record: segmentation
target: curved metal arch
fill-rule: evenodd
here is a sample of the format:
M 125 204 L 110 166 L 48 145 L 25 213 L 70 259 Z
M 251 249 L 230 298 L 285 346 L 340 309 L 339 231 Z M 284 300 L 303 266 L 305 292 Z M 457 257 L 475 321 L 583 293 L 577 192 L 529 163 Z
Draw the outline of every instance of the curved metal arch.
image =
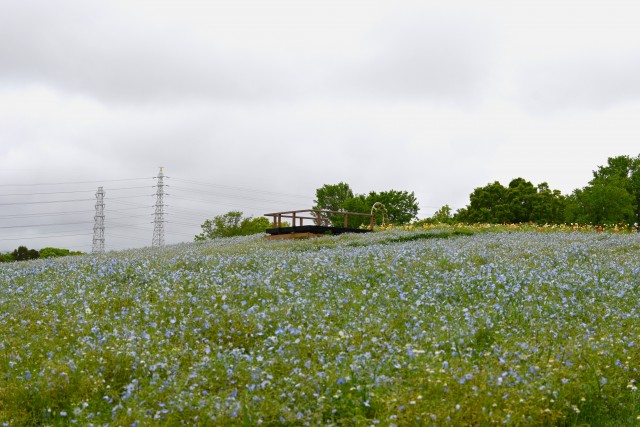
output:
M 382 224 L 380 225 L 384 226 L 388 224 L 389 223 L 389 219 L 387 211 L 384 205 L 380 202 L 375 202 L 372 207 L 371 211 L 372 219 L 372 224 L 375 224 L 375 216 L 378 212 L 382 213 Z

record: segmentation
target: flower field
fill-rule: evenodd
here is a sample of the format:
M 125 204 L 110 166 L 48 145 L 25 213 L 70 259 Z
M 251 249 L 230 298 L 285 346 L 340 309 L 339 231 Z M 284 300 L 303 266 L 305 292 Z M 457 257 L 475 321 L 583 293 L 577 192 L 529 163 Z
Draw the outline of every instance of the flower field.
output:
M 565 231 L 458 232 L 431 230 L 396 230 L 295 241 L 269 241 L 258 236 L 224 239 L 154 250 L 149 249 L 0 265 L 0 425 L 101 425 L 124 426 L 167 425 L 522 425 L 640 425 L 640 235 Z

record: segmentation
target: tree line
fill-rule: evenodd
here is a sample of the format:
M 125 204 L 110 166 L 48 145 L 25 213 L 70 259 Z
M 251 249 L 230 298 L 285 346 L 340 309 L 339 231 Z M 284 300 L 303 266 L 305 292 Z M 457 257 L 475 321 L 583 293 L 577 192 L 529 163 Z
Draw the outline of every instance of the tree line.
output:
M 546 181 L 536 186 L 522 178 L 513 179 L 506 188 L 497 181 L 476 189 L 471 193 L 469 205 L 453 214 L 446 204 L 429 219 L 435 222 L 484 223 L 523 223 L 528 222 L 553 224 L 574 223 L 598 225 L 613 224 L 637 224 L 640 220 L 640 155 L 635 157 L 627 156 L 610 157 L 606 165 L 598 167 L 593 173 L 593 177 L 585 187 L 574 190 L 570 195 L 563 195 L 557 190 L 551 190 Z
M 2 254 L 0 252 L 0 262 L 24 261 L 28 260 L 75 255 L 81 255 L 82 252 L 71 251 L 68 249 L 47 247 L 39 250 L 29 249 L 25 246 L 20 246 L 13 251 Z
M 600 166 L 593 172 L 593 177 L 585 187 L 574 190 L 570 195 L 563 195 L 559 190 L 553 189 L 545 182 L 535 185 L 523 178 L 515 178 L 506 187 L 497 181 L 474 189 L 469 198 L 469 205 L 455 212 L 446 204 L 437 210 L 432 217 L 416 222 L 421 223 L 484 223 L 491 224 L 514 223 L 562 224 L 573 223 L 598 225 L 615 224 L 640 224 L 640 155 L 634 157 L 623 155 L 608 158 L 606 165 Z M 347 183 L 341 183 L 334 185 L 325 185 L 316 191 L 315 209 L 369 213 L 376 200 L 383 203 L 389 213 L 390 222 L 398 226 L 417 221 L 418 205 L 412 192 L 392 190 L 379 193 L 371 192 L 365 195 L 355 195 Z M 355 217 L 349 220 L 349 226 L 357 226 L 368 219 Z M 339 217 L 331 218 L 337 226 Z
M 469 205 L 455 212 L 445 204 L 430 217 L 418 221 L 419 206 L 413 192 L 402 190 L 393 190 L 356 194 L 347 183 L 326 184 L 316 190 L 316 195 L 312 209 L 365 213 L 369 213 L 377 201 L 385 206 L 391 224 L 400 225 L 412 223 L 485 223 L 489 224 L 516 223 L 557 224 L 575 223 L 596 225 L 615 224 L 638 224 L 640 220 L 640 155 L 635 157 L 623 155 L 608 158 L 606 165 L 598 167 L 593 173 L 593 177 L 585 187 L 574 190 L 570 195 L 563 195 L 559 190 L 553 189 L 545 182 L 535 185 L 523 178 L 515 178 L 506 187 L 497 181 L 474 189 L 469 198 Z M 263 232 L 270 226 L 266 218 L 244 218 L 241 211 L 233 211 L 207 221 L 201 226 L 203 231 L 194 240 L 204 240 L 212 238 L 252 234 Z M 355 228 L 369 224 L 369 218 L 353 216 L 348 218 L 348 227 Z M 343 216 L 327 214 L 327 218 L 336 226 L 343 226 Z M 376 223 L 380 225 L 382 217 L 376 216 Z

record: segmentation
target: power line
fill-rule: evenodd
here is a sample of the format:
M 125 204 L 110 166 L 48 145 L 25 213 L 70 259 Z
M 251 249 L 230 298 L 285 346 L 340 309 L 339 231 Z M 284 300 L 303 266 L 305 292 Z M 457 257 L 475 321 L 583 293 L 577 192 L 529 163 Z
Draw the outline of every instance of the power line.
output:
M 172 199 L 184 200 L 196 203 L 205 204 L 211 204 L 215 203 L 217 205 L 223 205 L 230 206 L 238 208 L 257 209 L 267 210 L 271 209 L 275 206 L 279 207 L 282 206 L 283 202 L 273 202 L 268 209 L 265 205 L 257 206 L 255 205 L 251 206 L 243 205 L 239 205 L 235 203 L 222 202 L 218 201 L 213 202 L 209 200 L 197 199 L 187 198 L 175 195 L 173 195 Z
M 51 213 L 31 214 L 24 213 L 22 214 L 4 215 L 0 216 L 0 219 L 8 219 L 28 217 L 35 217 L 56 216 L 69 215 L 81 213 L 85 213 L 94 212 L 93 210 L 76 210 L 78 211 L 55 212 Z
M 87 201 L 91 201 L 94 199 L 72 199 L 70 200 L 52 200 L 46 201 L 24 202 L 20 202 L 0 203 L 0 206 L 5 206 L 26 205 L 41 204 L 64 203 L 83 202 Z M 109 201 L 115 200 L 135 198 L 139 198 L 145 196 L 137 195 L 132 195 L 130 196 L 124 196 L 109 198 Z
M 92 190 L 75 190 L 73 191 L 65 191 L 47 192 L 25 193 L 20 193 L 0 194 L 0 197 L 27 196 L 45 195 L 58 194 L 66 194 L 85 193 L 89 193 L 94 191 Z M 106 190 L 113 191 L 117 191 L 135 189 L 149 188 L 149 186 L 138 186 L 134 187 L 126 187 L 120 188 L 108 189 Z
M 110 216 L 111 218 L 118 219 L 122 219 L 141 218 L 148 218 L 149 216 L 149 214 L 142 214 L 140 215 L 126 215 L 114 216 Z M 109 213 L 112 213 L 110 210 Z
M 109 182 L 122 182 L 127 181 L 146 180 L 154 178 L 152 177 L 146 177 L 142 178 L 138 178 L 116 179 L 109 180 L 87 181 L 77 181 L 54 183 L 39 183 L 17 184 L 0 184 L 0 187 L 18 187 L 31 186 L 64 185 L 87 184 L 91 184 Z
M 110 203 L 112 204 L 128 206 L 131 206 L 127 208 L 112 209 L 115 211 L 118 210 L 131 210 L 148 209 L 154 207 L 154 205 L 148 204 L 144 204 L 126 201 L 117 200 L 109 199 Z M 148 195 L 144 195 L 145 198 Z
M 45 204 L 58 203 L 67 203 L 78 202 L 91 201 L 94 199 L 73 199 L 71 200 L 58 200 L 48 201 L 26 202 L 22 202 L 4 203 L 0 203 L 0 206 L 19 205 Z
M 111 234 L 111 232 L 109 235 L 110 239 L 112 237 L 124 239 L 137 241 L 140 242 L 146 242 L 146 239 L 139 238 L 131 236 L 127 236 L 115 234 Z
M 50 238 L 54 238 L 52 237 L 59 238 L 69 237 L 86 236 L 91 235 L 91 233 L 85 233 L 81 234 L 77 234 L 63 235 L 58 234 L 46 235 L 26 237 L 22 236 L 21 237 L 9 238 L 0 238 L 0 241 L 4 241 L 27 240 L 37 239 Z
M 152 223 L 125 224 L 117 223 L 112 223 L 114 224 L 109 224 L 109 228 L 136 228 L 148 230 L 148 228 L 143 228 L 139 226 L 148 225 Z M 40 224 L 36 225 L 12 226 L 0 227 L 2 229 L 23 228 L 38 227 L 49 226 L 49 224 Z M 51 226 L 66 225 L 74 225 L 89 224 L 94 222 L 92 221 L 86 221 L 82 222 L 71 223 L 57 224 L 50 224 Z M 79 231 L 77 232 L 84 231 L 82 228 L 77 230 L 68 230 L 61 233 L 64 233 Z M 40 233 L 34 233 L 37 235 L 45 235 Z M 20 237 L 18 236 L 8 236 L 11 237 Z M 50 233 L 45 232 L 45 234 L 50 234 Z
M 142 207 L 129 207 L 131 208 L 113 209 L 109 209 L 109 212 L 112 213 L 120 213 L 124 211 L 129 211 L 141 209 Z M 143 207 L 148 208 L 150 206 L 145 206 Z M 94 211 L 89 211 L 92 212 Z
M 79 222 L 60 223 L 38 224 L 23 225 L 5 226 L 0 226 L 0 229 L 4 229 L 25 228 L 34 228 L 38 227 L 57 226 L 75 225 L 92 223 L 92 221 L 81 221 Z
M 228 206 L 236 210 L 245 209 L 255 212 L 259 210 L 270 211 L 287 204 L 286 200 L 311 199 L 307 196 L 233 186 L 222 185 L 193 180 L 172 178 L 183 184 L 172 188 L 179 193 L 175 198 L 179 206 L 171 207 L 171 220 L 167 221 L 166 203 L 164 203 L 165 187 L 169 187 L 164 178 L 168 178 L 161 169 L 156 179 L 156 204 L 142 203 L 135 200 L 144 200 L 149 194 L 130 194 L 136 192 L 131 190 L 147 188 L 154 186 L 114 186 L 108 189 L 110 196 L 103 194 L 103 201 L 109 204 L 109 209 L 103 205 L 102 212 L 95 211 L 94 220 L 94 233 L 104 227 L 103 233 L 109 237 L 143 242 L 137 235 L 149 231 L 150 223 L 154 224 L 154 238 L 151 246 L 164 245 L 164 234 L 189 237 L 191 241 L 204 220 L 218 214 L 221 206 Z M 86 194 L 94 190 L 54 187 L 80 184 L 103 183 L 155 179 L 153 178 L 131 178 L 99 181 L 76 181 L 53 183 L 13 184 L 1 184 L 0 188 L 22 187 L 15 191 L 7 190 L 0 197 L 33 197 L 32 201 L 9 200 L 0 204 L 7 207 L 0 219 L 4 224 L 0 227 L 0 231 L 15 229 L 29 229 L 27 236 L 0 236 L 0 241 L 9 240 L 58 239 L 90 235 L 86 229 L 76 230 L 69 226 L 89 224 L 93 221 L 73 221 L 77 218 L 68 218 L 67 222 L 49 222 L 41 220 L 32 225 L 22 225 L 36 218 L 57 217 L 72 215 L 84 215 L 94 211 L 79 209 L 54 212 L 56 203 L 81 203 L 97 200 L 93 198 L 84 198 L 74 199 L 62 197 L 51 200 L 38 200 L 44 196 L 50 196 L 70 194 Z M 33 212 L 21 214 L 10 214 L 9 206 L 24 206 L 24 210 Z M 131 235 L 120 235 L 109 232 L 120 228 L 131 230 Z M 135 224 L 132 220 L 146 218 L 154 214 L 153 222 Z M 96 222 L 98 216 L 103 216 L 102 225 Z M 164 222 L 171 225 L 171 230 L 165 230 Z M 30 208 L 26 206 L 41 206 L 39 214 L 35 207 Z M 104 238 L 98 233 L 97 244 Z M 53 188 L 40 189 L 36 186 L 49 186 Z M 113 197 L 114 192 L 122 191 L 119 196 Z M 148 213 L 151 207 L 156 208 L 154 213 Z M 21 218 L 25 220 L 21 223 L 17 220 Z M 109 219 L 107 223 L 105 213 Z
M 248 200 L 252 201 L 267 202 L 277 202 L 281 203 L 284 201 L 276 201 L 272 198 L 267 199 L 263 198 L 252 197 L 238 194 L 223 194 L 200 190 L 191 189 L 182 187 L 175 187 L 175 186 L 171 188 L 174 190 L 185 191 L 189 193 L 193 193 L 201 195 L 208 195 L 225 198 L 234 198 Z
M 136 228 L 141 229 L 148 230 L 148 226 L 153 222 L 144 222 L 146 223 L 129 224 L 125 224 L 117 223 L 109 224 L 109 229 L 116 228 Z M 146 228 L 141 227 L 143 226 L 147 226 Z
M 303 198 L 308 199 L 308 196 L 299 195 L 286 193 L 276 192 L 265 190 L 256 189 L 252 189 L 244 187 L 228 186 L 219 184 L 207 183 L 199 181 L 178 178 L 172 177 L 173 181 L 189 183 L 205 186 L 235 190 L 254 192 L 264 194 L 271 194 L 297 198 Z

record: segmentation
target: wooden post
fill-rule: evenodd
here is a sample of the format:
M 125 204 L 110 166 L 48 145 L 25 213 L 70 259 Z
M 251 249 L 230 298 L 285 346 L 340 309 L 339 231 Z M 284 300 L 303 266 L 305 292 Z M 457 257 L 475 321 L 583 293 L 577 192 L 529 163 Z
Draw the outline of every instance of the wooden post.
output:
M 292 226 L 295 227 L 296 225 L 296 214 L 294 211 L 292 214 Z
M 370 222 L 370 229 L 372 230 L 374 229 L 375 221 L 375 216 L 373 215 L 371 215 Z

